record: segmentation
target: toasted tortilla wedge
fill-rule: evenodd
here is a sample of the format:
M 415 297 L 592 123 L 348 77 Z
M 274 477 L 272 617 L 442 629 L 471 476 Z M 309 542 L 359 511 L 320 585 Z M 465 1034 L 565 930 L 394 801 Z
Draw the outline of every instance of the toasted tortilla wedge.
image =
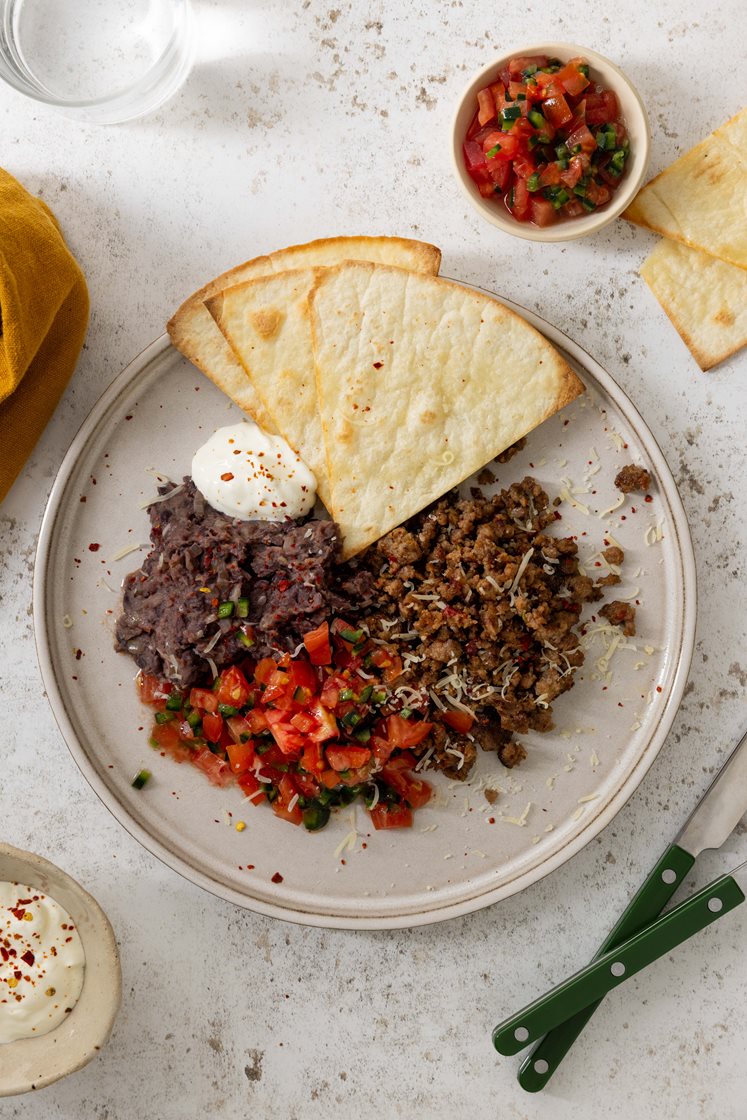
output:
M 643 188 L 622 215 L 627 219 L 741 268 L 747 268 L 747 109 L 744 109 L 662 172 Z
M 276 428 L 314 471 L 320 500 L 329 508 L 330 492 L 324 443 L 318 404 L 309 322 L 308 298 L 320 270 L 302 268 L 257 279 L 229 289 L 207 301 L 205 305 L 241 363 L 243 378 L 249 380 Z
M 469 476 L 580 394 L 585 387 L 560 355 L 531 325 L 492 298 L 449 281 L 359 262 L 319 271 L 310 299 L 310 319 L 319 400 L 331 490 L 330 511 L 341 527 L 346 558 L 358 552 Z
M 715 366 L 747 343 L 747 272 L 707 254 L 663 238 L 641 267 L 641 273 L 703 371 Z
M 441 252 L 436 247 L 423 242 L 404 238 L 355 236 L 321 239 L 305 244 L 294 246 L 252 259 L 220 275 L 188 298 L 169 321 L 167 328 L 173 345 L 191 361 L 243 409 L 269 431 L 277 431 L 270 415 L 229 345 L 204 305 L 205 301 L 227 288 L 258 277 L 286 270 L 334 264 L 346 259 L 370 259 L 436 274 L 440 265 Z

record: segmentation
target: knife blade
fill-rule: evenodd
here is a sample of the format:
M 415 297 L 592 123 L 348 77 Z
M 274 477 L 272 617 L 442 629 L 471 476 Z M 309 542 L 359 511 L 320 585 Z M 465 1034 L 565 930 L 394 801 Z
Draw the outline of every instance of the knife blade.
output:
M 703 796 L 676 839 L 675 843 L 696 858 L 702 851 L 721 847 L 747 810 L 747 733 L 745 733 Z

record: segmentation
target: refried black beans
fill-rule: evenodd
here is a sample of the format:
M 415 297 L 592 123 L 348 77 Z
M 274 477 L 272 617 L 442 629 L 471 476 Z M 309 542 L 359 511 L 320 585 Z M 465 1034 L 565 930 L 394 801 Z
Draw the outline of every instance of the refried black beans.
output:
M 129 574 L 124 581 L 123 611 L 116 624 L 116 649 L 131 654 L 142 671 L 161 677 L 184 689 L 212 677 L 211 660 L 218 670 L 247 656 L 262 657 L 296 649 L 304 634 L 334 615 L 356 613 L 371 603 L 373 582 L 371 575 L 337 563 L 339 533 L 334 521 L 311 520 L 305 523 L 235 520 L 213 509 L 187 476 L 179 487 L 159 486 L 159 495 L 172 494 L 149 507 L 152 549 L 140 569 Z M 248 599 L 248 617 L 218 618 L 220 604 Z
M 546 492 L 530 476 L 490 498 L 448 495 L 383 537 L 362 559 L 376 580 L 378 609 L 364 615 L 372 636 L 397 645 L 406 670 L 396 684 L 403 704 L 438 721 L 453 707 L 475 715 L 476 720 L 468 734 L 459 734 L 441 721 L 415 754 L 429 754 L 429 764 L 453 778 L 464 779 L 474 764 L 477 746 L 496 752 L 504 765 L 513 766 L 525 756 L 524 748 L 511 737 L 530 731 L 548 731 L 552 726 L 552 701 L 573 686 L 575 673 L 584 660 L 577 623 L 584 603 L 600 599 L 602 592 L 590 578 L 579 573 L 576 539 L 552 537 L 544 530 L 557 519 Z M 615 559 L 622 562 L 622 550 L 617 549 Z

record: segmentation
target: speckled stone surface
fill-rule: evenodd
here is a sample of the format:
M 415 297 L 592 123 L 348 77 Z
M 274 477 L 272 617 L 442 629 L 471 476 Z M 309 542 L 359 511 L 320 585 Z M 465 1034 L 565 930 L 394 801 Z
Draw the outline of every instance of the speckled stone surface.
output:
M 78 371 L 23 477 L 0 509 L 0 689 L 3 711 L 0 829 L 4 840 L 43 853 L 80 879 L 109 912 L 121 946 L 125 995 L 110 1045 L 86 1070 L 32 1097 L 0 1102 L 1 1120 L 177 1120 L 206 1116 L 310 1120 L 322 1116 L 598 1120 L 617 1117 L 740 1120 L 747 1116 L 747 916 L 738 911 L 616 991 L 542 1097 L 525 1096 L 515 1081 L 516 1059 L 498 1059 L 489 1042 L 493 1024 L 586 961 L 658 854 L 683 821 L 745 723 L 745 354 L 702 375 L 636 272 L 655 238 L 621 221 L 590 241 L 550 247 L 509 238 L 480 223 L 457 189 L 448 162 L 448 134 L 454 101 L 470 74 L 499 50 L 552 36 L 595 46 L 624 67 L 641 91 L 652 116 L 654 173 L 739 109 L 741 5 L 736 1 L 590 4 L 585 0 L 498 7 L 493 3 L 279 3 L 201 3 L 198 62 L 186 86 L 166 108 L 144 121 L 106 130 L 76 124 L 0 89 L 2 164 L 52 206 L 88 277 L 93 319 Z M 140 848 L 109 815 L 78 773 L 53 722 L 37 670 L 30 605 L 35 542 L 46 496 L 68 443 L 94 402 L 121 367 L 158 334 L 177 303 L 204 280 L 244 258 L 286 244 L 347 231 L 426 237 L 444 248 L 444 273 L 495 289 L 540 312 L 590 350 L 625 388 L 652 427 L 678 480 L 693 530 L 700 590 L 698 635 L 690 685 L 668 743 L 638 792 L 601 836 L 549 879 L 484 913 L 409 933 L 332 932 L 295 927 L 240 911 L 180 879 Z M 747 856 L 743 827 L 716 853 L 705 853 L 690 884 L 702 884 Z

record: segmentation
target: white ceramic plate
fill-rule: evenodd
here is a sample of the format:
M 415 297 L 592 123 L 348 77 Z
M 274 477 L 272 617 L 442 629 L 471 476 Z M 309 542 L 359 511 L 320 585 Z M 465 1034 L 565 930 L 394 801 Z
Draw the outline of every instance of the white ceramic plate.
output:
M 133 661 L 112 650 L 121 579 L 141 562 L 144 551 L 113 560 L 124 547 L 148 543 L 148 518 L 138 505 L 156 492 L 149 467 L 178 479 L 189 470 L 192 454 L 214 429 L 231 421 L 240 411 L 170 346 L 166 335 L 156 341 L 119 375 L 94 408 L 72 444 L 53 487 L 40 536 L 33 598 L 37 643 L 44 683 L 62 733 L 85 778 L 127 830 L 171 867 L 221 897 L 266 914 L 307 924 L 346 928 L 393 928 L 426 924 L 479 909 L 525 888 L 568 860 L 609 823 L 640 782 L 662 746 L 682 696 L 692 652 L 695 623 L 695 571 L 688 525 L 672 476 L 650 431 L 624 393 L 596 362 L 562 333 L 522 308 L 515 308 L 562 350 L 589 388 L 586 395 L 530 435 L 525 451 L 495 472 L 503 485 L 532 473 L 554 496 L 570 479 L 579 505 L 561 504 L 560 532 L 578 534 L 582 558 L 592 554 L 610 531 L 626 551 L 624 583 L 606 596 L 639 599 L 637 649 L 617 649 L 605 679 L 602 643 L 593 647 L 575 687 L 554 704 L 556 731 L 520 737 L 529 756 L 516 771 L 504 770 L 494 756 L 482 753 L 468 785 L 433 777 L 439 796 L 417 815 L 413 830 L 374 833 L 362 807 L 341 811 L 321 833 L 311 834 L 277 819 L 265 808 L 243 803 L 240 790 L 213 788 L 197 770 L 162 757 L 147 746 L 149 714 L 135 697 Z M 620 498 L 612 483 L 618 468 L 630 461 L 646 464 L 656 480 L 651 503 L 636 494 L 603 519 L 596 515 Z M 142 792 L 131 788 L 132 775 L 146 765 L 154 776 Z M 495 805 L 485 799 L 484 781 L 502 788 Z M 241 818 L 248 826 L 240 833 L 231 826 Z

